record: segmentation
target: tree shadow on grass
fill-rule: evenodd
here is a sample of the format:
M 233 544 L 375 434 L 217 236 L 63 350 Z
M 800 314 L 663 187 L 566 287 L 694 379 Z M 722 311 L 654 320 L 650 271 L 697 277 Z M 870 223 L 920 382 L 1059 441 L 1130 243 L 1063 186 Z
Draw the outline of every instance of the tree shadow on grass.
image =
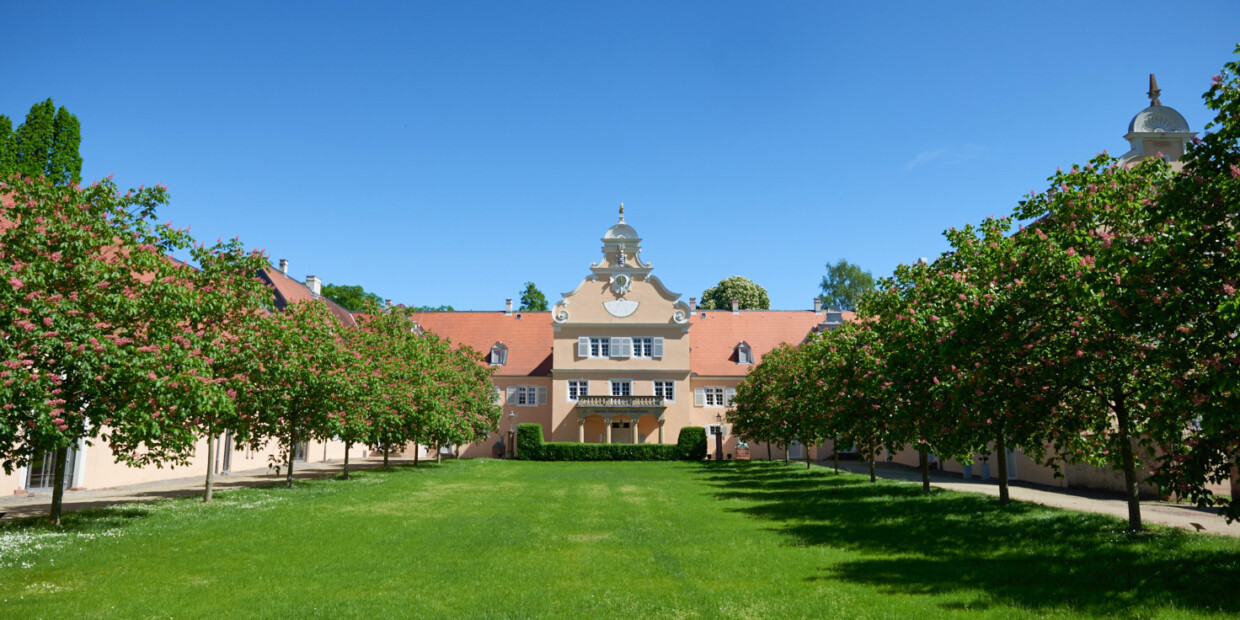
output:
M 1125 522 L 1108 516 L 1055 509 L 1019 502 L 1003 507 L 989 496 L 935 490 L 925 495 L 917 484 L 883 481 L 872 485 L 865 476 L 835 475 L 823 469 L 807 471 L 782 464 L 751 463 L 704 464 L 699 472 L 720 498 L 739 499 L 751 504 L 738 510 L 753 517 L 778 523 L 777 529 L 805 545 L 822 545 L 859 552 L 863 557 L 824 568 L 809 580 L 841 580 L 905 594 L 977 593 L 979 600 L 970 609 L 1012 604 L 1035 610 L 1067 609 L 1096 614 L 1141 615 L 1163 605 L 1193 612 L 1240 613 L 1240 594 L 1235 590 L 1240 571 L 1240 545 L 1235 541 L 1164 528 L 1138 535 L 1124 534 Z

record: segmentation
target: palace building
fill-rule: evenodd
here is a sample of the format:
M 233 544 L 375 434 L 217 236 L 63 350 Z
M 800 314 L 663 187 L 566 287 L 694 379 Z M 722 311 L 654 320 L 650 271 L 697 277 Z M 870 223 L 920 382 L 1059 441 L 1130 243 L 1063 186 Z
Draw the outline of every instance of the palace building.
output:
M 589 273 L 548 312 L 513 312 L 510 301 L 503 312 L 431 312 L 415 317 L 421 327 L 481 352 L 493 368 L 497 399 L 503 409 L 502 436 L 519 423 L 540 423 L 548 441 L 603 443 L 675 443 L 683 426 L 701 426 L 725 435 L 724 450 L 731 454 L 738 440 L 730 435 L 723 417 L 740 382 L 765 353 L 782 343 L 800 344 L 811 332 L 851 318 L 851 313 L 826 312 L 815 301 L 812 309 L 797 311 L 738 310 L 698 310 L 693 297 L 685 301 L 654 275 L 652 264 L 641 257 L 641 237 L 626 221 L 621 205 L 619 220 L 602 235 L 601 260 L 589 264 Z M 462 448 L 461 456 L 489 456 L 495 439 Z M 802 448 L 792 447 L 794 458 Z

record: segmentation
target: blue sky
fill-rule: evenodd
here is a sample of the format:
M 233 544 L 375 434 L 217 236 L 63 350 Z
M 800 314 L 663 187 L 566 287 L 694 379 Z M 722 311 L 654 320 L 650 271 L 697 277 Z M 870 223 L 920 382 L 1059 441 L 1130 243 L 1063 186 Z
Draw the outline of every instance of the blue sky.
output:
M 770 2 L 476 3 L 158 2 L 52 2 L 0 4 L 5 26 L 0 112 L 20 123 L 33 103 L 51 96 L 83 122 L 84 178 L 114 175 L 121 187 L 167 183 L 173 198 L 162 214 L 207 241 L 233 236 L 291 262 L 291 274 L 362 286 L 396 302 L 494 311 L 531 280 L 554 301 L 586 275 L 622 200 L 657 276 L 688 298 L 730 275 L 745 275 L 769 289 L 773 309 L 808 309 L 828 263 L 843 257 L 882 277 L 901 263 L 944 251 L 943 230 L 1009 211 L 1056 169 L 1101 152 L 1124 153 L 1127 122 L 1146 105 L 1148 73 L 1157 73 L 1164 104 L 1178 109 L 1198 132 L 1210 118 L 1199 98 L 1240 39 L 1238 2 L 925 2 L 891 3 Z

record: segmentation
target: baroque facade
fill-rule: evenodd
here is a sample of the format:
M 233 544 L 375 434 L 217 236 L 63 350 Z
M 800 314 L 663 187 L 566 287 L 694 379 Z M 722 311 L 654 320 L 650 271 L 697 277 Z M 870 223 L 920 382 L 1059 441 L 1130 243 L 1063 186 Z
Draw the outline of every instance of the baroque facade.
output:
M 548 441 L 600 443 L 675 443 L 683 426 L 701 426 L 724 434 L 726 457 L 734 452 L 737 439 L 730 434 L 723 418 L 738 384 L 766 352 L 782 343 L 799 344 L 814 330 L 851 318 L 851 313 L 826 312 L 817 305 L 805 311 L 729 310 L 698 310 L 693 297 L 686 301 L 653 275 L 653 265 L 641 257 L 641 237 L 625 220 L 622 205 L 618 221 L 602 235 L 601 260 L 590 264 L 588 274 L 548 312 L 512 312 L 511 305 L 503 312 L 429 312 L 416 318 L 421 327 L 478 350 L 495 369 L 493 377 L 498 401 L 504 409 L 501 437 L 520 423 L 540 423 Z M 488 456 L 495 439 L 463 448 L 462 456 Z

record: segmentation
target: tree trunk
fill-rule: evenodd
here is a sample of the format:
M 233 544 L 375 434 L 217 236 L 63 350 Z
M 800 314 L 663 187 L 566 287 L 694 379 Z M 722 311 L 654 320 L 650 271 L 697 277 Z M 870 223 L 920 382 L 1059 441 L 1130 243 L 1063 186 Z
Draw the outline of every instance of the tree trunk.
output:
M 839 437 L 837 436 L 833 442 L 833 461 L 835 474 L 839 474 Z
M 343 466 L 343 479 L 348 481 L 349 477 L 349 454 L 351 446 L 351 442 L 346 440 L 345 445 L 345 450 Z
M 205 503 L 211 503 L 213 496 L 214 470 L 216 454 L 216 447 L 215 438 L 211 436 L 210 430 L 208 430 L 207 437 L 207 444 L 208 449 L 207 454 L 207 472 L 205 482 L 205 487 L 203 501 Z
M 414 446 L 414 463 L 415 469 L 419 465 L 420 457 L 419 452 L 420 454 L 420 445 L 415 439 Z
M 55 453 L 53 490 L 52 503 L 49 516 L 49 521 L 52 526 L 57 527 L 61 526 L 61 518 L 63 503 L 65 468 L 68 450 L 66 446 L 57 449 Z
M 805 454 L 805 458 L 806 466 L 807 470 L 811 468 L 811 459 L 808 445 L 806 446 L 804 456 Z
M 1010 501 L 1010 494 L 1008 472 L 1007 451 L 1004 434 L 1001 430 L 996 437 L 996 450 L 998 474 L 999 492 L 999 502 L 1001 506 L 1009 505 Z
M 389 445 L 385 442 L 383 446 L 383 470 L 388 472 L 389 468 Z
M 290 435 L 290 441 L 287 462 L 287 468 L 286 487 L 291 489 L 293 478 L 293 465 L 295 457 L 296 443 L 296 435 L 294 431 Z
M 436 465 L 441 464 L 442 460 L 442 455 L 441 446 L 438 444 L 436 444 L 436 451 L 435 449 L 436 457 Z
M 919 458 L 919 468 L 922 478 L 922 487 L 923 493 L 930 493 L 930 480 L 929 471 L 928 452 L 924 446 L 918 448 Z
M 790 445 L 787 445 L 783 446 L 785 449 L 785 459 L 784 459 L 786 463 L 790 463 Z
M 875 484 L 876 480 L 876 475 L 875 454 L 870 452 L 869 457 L 869 466 L 870 482 Z
M 1140 512 L 1139 492 L 1134 453 L 1131 436 L 1129 432 L 1130 416 L 1127 408 L 1121 399 L 1116 399 L 1114 408 L 1117 418 L 1118 433 L 1125 484 L 1125 495 L 1127 499 L 1129 516 L 1129 532 L 1139 532 L 1143 529 Z
M 772 446 L 771 442 L 767 441 L 768 453 L 768 461 L 772 461 L 773 459 L 773 453 Z

